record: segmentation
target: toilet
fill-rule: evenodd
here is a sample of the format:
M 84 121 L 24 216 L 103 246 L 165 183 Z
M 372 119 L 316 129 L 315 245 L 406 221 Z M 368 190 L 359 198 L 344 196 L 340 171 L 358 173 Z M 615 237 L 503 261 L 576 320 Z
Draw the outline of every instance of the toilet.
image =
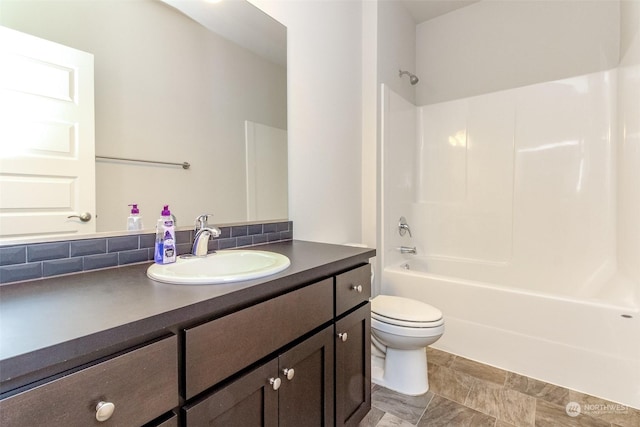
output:
M 379 295 L 371 299 L 371 326 L 372 382 L 403 394 L 416 396 L 426 393 L 429 389 L 427 373 L 427 362 L 426 347 L 436 342 L 444 334 L 444 320 L 441 310 L 423 302 L 403 297 L 387 295 Z M 357 243 L 347 243 L 346 246 L 367 247 L 366 245 Z M 371 275 L 372 289 L 374 282 L 374 273 L 372 268 Z
M 387 295 L 379 295 L 371 300 L 372 381 L 386 388 L 408 395 L 420 395 L 428 392 L 427 364 L 426 347 L 439 339 L 444 332 L 444 319 L 440 310 L 428 304 L 412 299 Z

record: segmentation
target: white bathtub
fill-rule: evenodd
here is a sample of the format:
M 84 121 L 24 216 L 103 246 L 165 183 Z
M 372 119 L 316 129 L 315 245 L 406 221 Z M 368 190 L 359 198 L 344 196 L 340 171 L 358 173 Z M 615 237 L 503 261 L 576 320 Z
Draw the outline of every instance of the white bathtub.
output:
M 634 407 L 640 409 L 640 313 L 637 302 L 630 301 L 628 296 L 621 301 L 614 288 L 624 284 L 617 279 L 608 283 L 613 298 L 586 299 L 537 293 L 430 273 L 419 257 L 411 261 L 385 268 L 382 273 L 382 293 L 413 298 L 438 307 L 445 315 L 446 332 L 434 347 L 510 371 Z

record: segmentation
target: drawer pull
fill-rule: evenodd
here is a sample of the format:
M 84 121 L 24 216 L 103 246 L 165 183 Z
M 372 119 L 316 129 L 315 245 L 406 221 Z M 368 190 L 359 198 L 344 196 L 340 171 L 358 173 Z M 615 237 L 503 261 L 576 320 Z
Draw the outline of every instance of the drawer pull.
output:
M 292 380 L 294 378 L 295 372 L 293 368 L 286 368 L 282 370 L 284 374 L 288 380 Z
M 346 342 L 348 338 L 348 334 L 345 332 L 343 333 L 338 333 L 338 335 L 339 339 L 343 342 Z
M 359 293 L 362 293 L 363 289 L 362 285 L 353 285 L 349 288 Z
M 281 380 L 278 376 L 277 378 L 270 378 L 269 381 L 270 385 L 272 386 L 273 390 L 277 390 L 280 388 L 281 384 Z
M 106 421 L 113 415 L 115 408 L 114 403 L 101 401 L 97 404 L 96 409 L 96 420 L 100 422 Z

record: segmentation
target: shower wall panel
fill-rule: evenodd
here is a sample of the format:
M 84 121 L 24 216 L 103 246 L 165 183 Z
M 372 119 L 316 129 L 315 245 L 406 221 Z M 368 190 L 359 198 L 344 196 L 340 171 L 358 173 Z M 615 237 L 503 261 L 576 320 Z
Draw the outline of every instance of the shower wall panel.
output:
M 415 192 L 417 162 L 415 152 L 417 122 L 416 107 L 410 102 L 384 85 L 381 85 L 382 125 L 382 150 L 383 154 L 382 177 L 384 187 L 381 202 L 383 207 L 381 223 L 385 224 L 384 235 L 384 246 L 385 250 L 378 253 L 383 265 L 396 262 L 401 259 L 398 249 L 401 246 L 414 246 L 416 240 L 406 235 L 401 237 L 398 231 L 398 221 L 401 216 L 405 216 L 412 228 L 414 224 L 411 212 L 411 207 Z
M 436 259 L 459 262 L 453 271 L 441 273 L 538 291 L 576 295 L 593 292 L 615 273 L 615 145 L 616 71 L 606 71 L 484 95 L 419 107 L 419 162 L 412 218 L 421 254 Z

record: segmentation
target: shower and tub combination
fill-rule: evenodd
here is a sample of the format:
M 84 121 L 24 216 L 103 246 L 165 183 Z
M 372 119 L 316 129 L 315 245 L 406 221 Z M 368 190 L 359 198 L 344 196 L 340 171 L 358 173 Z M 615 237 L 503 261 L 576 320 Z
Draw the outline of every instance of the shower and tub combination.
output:
M 428 67 L 447 66 L 447 58 L 437 58 L 438 49 L 428 44 L 449 42 L 447 28 L 471 28 L 475 19 L 496 15 L 496 7 L 508 7 L 498 12 L 517 20 L 529 2 L 500 6 L 495 2 L 480 2 L 417 26 L 417 102 L 408 101 L 385 85 L 381 85 L 381 209 L 378 267 L 381 293 L 413 299 L 435 306 L 443 312 L 447 330 L 433 346 L 484 363 L 640 409 L 640 145 L 640 31 L 624 20 L 640 19 L 640 6 L 611 2 L 589 5 L 582 19 L 610 19 L 618 32 L 593 36 L 589 43 L 604 38 L 593 57 L 610 54 L 610 62 L 593 68 L 573 58 L 585 72 L 567 71 L 562 64 L 548 63 L 521 82 L 514 78 L 507 87 L 492 88 L 478 81 L 462 89 L 455 85 L 446 93 L 444 77 Z M 548 69 L 558 70 L 557 79 L 545 75 Z M 497 42 L 488 41 L 487 56 Z M 566 2 L 571 7 L 584 7 L 577 2 Z

